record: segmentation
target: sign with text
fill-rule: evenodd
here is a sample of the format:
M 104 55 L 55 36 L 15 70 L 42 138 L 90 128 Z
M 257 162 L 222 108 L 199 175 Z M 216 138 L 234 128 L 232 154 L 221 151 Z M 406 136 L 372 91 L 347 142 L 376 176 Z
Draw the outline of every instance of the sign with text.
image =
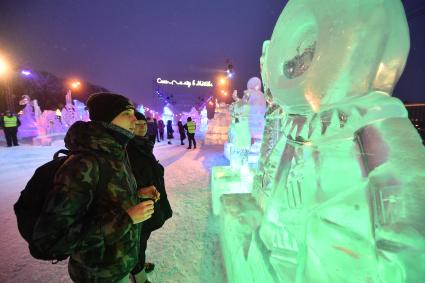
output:
M 156 82 L 159 84 L 177 86 L 185 86 L 189 88 L 192 87 L 213 87 L 213 83 L 210 81 L 190 80 L 192 81 L 187 80 L 185 81 L 171 80 L 166 80 L 161 78 L 157 78 Z

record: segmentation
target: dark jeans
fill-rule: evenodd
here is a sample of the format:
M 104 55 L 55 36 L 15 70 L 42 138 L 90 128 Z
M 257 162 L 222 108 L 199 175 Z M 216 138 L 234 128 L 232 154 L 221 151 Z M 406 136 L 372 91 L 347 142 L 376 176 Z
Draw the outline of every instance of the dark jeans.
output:
M 192 141 L 195 149 L 196 148 L 195 133 L 188 133 L 189 148 L 193 147 L 192 146 Z
M 12 142 L 13 140 L 13 145 L 17 146 L 18 145 L 17 136 L 17 127 L 5 127 L 3 128 L 8 147 L 12 146 Z
M 163 141 L 164 141 L 164 132 L 159 132 L 160 140 Z
M 136 274 L 143 270 L 145 262 L 146 262 L 146 254 L 145 254 L 147 246 L 147 242 L 150 236 L 151 232 L 142 232 L 140 238 L 140 244 L 139 261 L 131 272 L 132 274 Z

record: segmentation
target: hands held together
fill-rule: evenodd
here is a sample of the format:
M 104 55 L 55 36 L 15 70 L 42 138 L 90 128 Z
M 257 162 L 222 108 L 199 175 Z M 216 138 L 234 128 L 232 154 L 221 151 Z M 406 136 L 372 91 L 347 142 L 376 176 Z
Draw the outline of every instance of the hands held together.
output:
M 154 203 L 160 199 L 160 193 L 156 190 L 155 186 L 151 185 L 152 186 L 144 187 L 139 189 L 138 194 L 142 201 L 138 204 L 128 209 L 127 212 L 131 218 L 134 224 L 142 222 L 150 218 L 154 212 Z

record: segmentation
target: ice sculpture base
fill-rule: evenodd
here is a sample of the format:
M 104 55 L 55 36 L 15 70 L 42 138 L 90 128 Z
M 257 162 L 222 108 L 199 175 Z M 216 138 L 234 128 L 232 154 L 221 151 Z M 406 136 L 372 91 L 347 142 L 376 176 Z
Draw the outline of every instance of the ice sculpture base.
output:
M 33 145 L 40 146 L 51 146 L 54 141 L 59 140 L 63 140 L 65 136 L 65 133 L 56 133 L 58 134 L 43 135 L 35 137 L 32 140 Z
M 225 194 L 237 194 L 250 193 L 252 188 L 254 172 L 248 168 L 244 168 L 236 169 L 229 166 L 217 166 L 212 168 L 211 177 L 212 206 L 214 215 L 219 215 L 221 210 L 220 197 Z
M 254 151 L 252 150 L 253 148 L 251 146 L 251 150 L 249 154 L 248 159 L 248 163 L 250 168 L 254 169 L 257 168 L 257 164 L 259 159 L 259 151 Z M 231 150 L 234 145 L 232 143 L 226 142 L 224 145 L 224 155 L 230 162 L 230 156 Z
M 222 252 L 226 269 L 227 278 L 227 282 L 232 283 L 237 283 L 242 282 L 246 283 L 261 282 L 278 282 L 273 274 L 268 258 L 270 253 L 266 248 L 260 239 L 258 232 L 262 216 L 261 210 L 252 195 L 248 194 L 226 194 L 221 197 L 220 226 L 220 236 Z

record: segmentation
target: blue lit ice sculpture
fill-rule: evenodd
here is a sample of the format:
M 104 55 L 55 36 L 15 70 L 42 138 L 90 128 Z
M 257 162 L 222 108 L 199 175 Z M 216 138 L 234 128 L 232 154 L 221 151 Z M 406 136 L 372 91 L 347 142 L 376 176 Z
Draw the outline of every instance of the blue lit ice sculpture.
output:
M 174 120 L 174 115 L 169 104 L 168 104 L 164 106 L 163 110 L 162 119 L 164 122 L 166 124 L 168 120 L 172 121 L 173 124 Z
M 408 118 L 403 103 L 390 95 L 404 68 L 409 48 L 408 27 L 400 0 L 362 0 L 325 2 L 317 0 L 290 0 L 277 23 L 263 61 L 263 77 L 268 104 L 266 125 L 275 125 L 275 130 L 264 132 L 259 169 L 251 194 L 221 195 L 221 238 L 228 282 L 422 282 L 425 276 L 425 150 L 418 134 Z
M 139 104 L 137 107 L 137 111 L 145 115 L 145 109 L 143 105 L 144 104 Z

